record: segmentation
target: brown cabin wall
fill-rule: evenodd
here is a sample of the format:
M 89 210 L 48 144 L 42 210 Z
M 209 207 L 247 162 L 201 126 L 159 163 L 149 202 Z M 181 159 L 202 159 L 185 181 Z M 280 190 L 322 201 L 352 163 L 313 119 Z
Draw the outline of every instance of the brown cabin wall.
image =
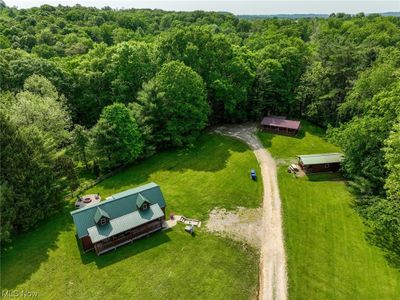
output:
M 163 219 L 164 221 L 166 218 L 166 206 L 162 207 L 161 210 L 162 210 L 164 214 Z
M 263 130 L 271 132 L 276 133 L 287 135 L 293 135 L 291 136 L 297 135 L 298 131 L 299 130 L 286 128 L 272 126 L 266 125 L 261 125 L 261 127 Z
M 147 235 L 152 232 L 157 231 L 162 229 L 163 218 L 159 218 L 159 219 L 152 221 L 148 223 L 126 231 L 121 233 L 106 240 L 101 241 L 94 244 L 95 251 L 98 255 L 112 249 L 114 249 L 126 243 Z
M 82 244 L 82 247 L 85 252 L 93 249 L 94 247 L 94 246 L 89 236 L 85 236 L 80 239 Z
M 304 165 L 300 163 L 300 165 L 305 172 L 307 173 L 311 173 L 330 172 L 335 172 L 339 171 L 340 167 L 340 163 L 319 164 L 313 165 Z

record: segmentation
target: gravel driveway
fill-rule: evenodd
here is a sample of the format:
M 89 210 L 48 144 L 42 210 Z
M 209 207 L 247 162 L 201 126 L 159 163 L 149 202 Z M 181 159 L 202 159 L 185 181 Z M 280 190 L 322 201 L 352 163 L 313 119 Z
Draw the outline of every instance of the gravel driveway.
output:
M 255 135 L 256 127 L 253 125 L 235 125 L 233 126 L 224 126 L 216 128 L 215 132 L 225 135 L 236 137 L 246 142 L 253 150 L 260 165 L 263 184 L 264 188 L 263 203 L 262 207 L 263 211 L 262 225 L 264 234 L 262 234 L 261 239 L 260 276 L 260 284 L 259 299 L 266 300 L 276 299 L 281 300 L 287 299 L 287 283 L 286 260 L 282 224 L 281 203 L 279 191 L 275 161 L 267 150 L 262 146 L 260 141 Z

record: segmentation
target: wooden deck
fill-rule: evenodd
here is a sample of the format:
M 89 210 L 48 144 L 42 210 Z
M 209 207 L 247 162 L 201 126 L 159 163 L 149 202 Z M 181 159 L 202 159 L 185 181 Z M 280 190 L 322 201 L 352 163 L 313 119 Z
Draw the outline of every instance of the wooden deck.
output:
M 98 256 L 109 251 L 114 250 L 118 247 L 124 245 L 149 234 L 162 229 L 162 221 L 156 220 L 152 222 L 145 225 L 125 232 L 94 244 L 94 248 Z

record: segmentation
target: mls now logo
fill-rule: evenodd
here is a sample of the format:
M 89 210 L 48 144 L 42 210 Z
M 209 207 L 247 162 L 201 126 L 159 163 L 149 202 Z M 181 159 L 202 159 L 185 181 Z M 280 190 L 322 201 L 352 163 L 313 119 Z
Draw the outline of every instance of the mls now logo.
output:
M 2 290 L 1 293 L 2 298 L 33 298 L 38 297 L 38 292 L 33 291 L 17 290 Z

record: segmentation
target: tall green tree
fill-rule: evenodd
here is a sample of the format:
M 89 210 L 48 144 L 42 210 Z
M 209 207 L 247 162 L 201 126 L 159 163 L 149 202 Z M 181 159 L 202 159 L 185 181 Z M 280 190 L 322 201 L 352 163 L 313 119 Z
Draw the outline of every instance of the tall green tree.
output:
M 118 103 L 105 107 L 98 122 L 92 130 L 90 147 L 93 158 L 102 170 L 109 170 L 122 165 L 133 161 L 138 158 L 142 152 L 143 146 L 143 141 L 136 122 L 131 115 L 129 111 L 124 104 Z
M 111 84 L 114 96 L 114 101 L 126 103 L 131 102 L 135 99 L 136 95 L 143 83 L 147 82 L 155 73 L 155 64 L 154 47 L 152 44 L 141 42 L 125 42 L 118 45 L 113 52 L 110 68 L 110 74 L 113 78 Z
M 90 51 L 87 54 L 70 59 L 65 62 L 65 67 L 68 71 L 73 81 L 71 88 L 71 95 L 67 98 L 68 106 L 70 109 L 72 118 L 74 122 L 88 128 L 94 126 L 98 120 L 101 113 L 104 107 L 113 103 L 113 98 L 111 82 L 113 78 L 110 73 L 110 63 L 113 52 L 113 48 L 107 48 L 107 44 L 98 44 Z
M 396 201 L 400 203 L 400 116 L 397 121 L 394 125 L 392 130 L 389 136 L 385 142 L 385 155 L 386 167 L 389 173 L 386 180 L 385 187 L 387 191 L 389 197 L 392 201 Z
M 78 124 L 79 125 L 75 125 L 74 129 L 71 134 L 71 141 L 70 150 L 77 161 L 79 161 L 83 162 L 86 168 L 88 168 L 88 152 L 89 136 L 89 132 L 82 126 Z
M 176 60 L 180 60 L 199 74 L 203 79 L 206 85 L 208 101 L 211 108 L 211 123 L 241 121 L 246 120 L 247 116 L 246 110 L 250 91 L 254 78 L 254 73 L 252 65 L 252 55 L 244 48 L 232 44 L 230 40 L 225 35 L 218 33 L 210 26 L 191 26 L 187 28 L 180 28 L 174 29 L 160 36 L 158 43 L 158 50 L 160 63 Z
M 7 241 L 12 233 L 24 231 L 34 226 L 40 221 L 55 212 L 61 207 L 63 198 L 61 183 L 62 180 L 54 169 L 54 154 L 48 145 L 46 139 L 38 129 L 33 127 L 27 128 L 18 128 L 4 113 L 0 113 L 1 147 L 0 155 L 1 189 L 1 241 Z
M 363 193 L 370 194 L 382 194 L 385 181 L 388 175 L 384 154 L 384 144 L 390 133 L 400 113 L 400 84 L 396 83 L 387 91 L 383 91 L 374 96 L 370 102 L 370 107 L 364 116 L 359 117 L 355 117 L 349 122 L 344 124 L 338 128 L 329 130 L 334 141 L 340 145 L 345 154 L 346 158 L 344 164 L 344 168 L 350 178 L 354 179 L 363 184 Z
M 0 63 L 2 67 L 0 70 L 0 90 L 6 90 L 17 91 L 21 90 L 26 79 L 34 74 L 42 76 L 48 79 L 56 88 L 60 93 L 65 95 L 68 97 L 72 91 L 70 79 L 66 71 L 58 64 L 52 61 L 46 59 L 38 58 L 35 56 L 20 50 L 7 49 L 1 50 L 0 48 Z
M 349 121 L 354 116 L 359 116 L 365 114 L 371 105 L 372 97 L 382 91 L 389 89 L 396 81 L 400 80 L 400 73 L 399 69 L 400 65 L 400 51 L 396 49 L 388 49 L 387 53 L 382 53 L 382 56 L 371 67 L 360 73 L 351 90 L 348 92 L 344 101 L 338 108 L 339 116 L 341 121 Z
M 16 94 L 13 102 L 11 102 L 8 108 L 8 113 L 11 119 L 17 126 L 28 127 L 34 127 L 38 129 L 49 139 L 53 142 L 56 147 L 66 143 L 69 135 L 70 122 L 70 118 L 65 106 L 65 100 L 63 96 L 58 94 L 54 86 L 44 77 L 37 75 L 33 75 L 25 80 L 23 91 Z
M 152 130 L 153 141 L 158 147 L 177 146 L 188 144 L 193 142 L 200 132 L 206 126 L 209 112 L 209 107 L 206 98 L 204 82 L 200 76 L 189 67 L 178 61 L 174 61 L 165 64 L 153 79 L 143 86 L 143 90 L 139 93 L 138 100 L 143 107 L 142 112 Z
M 281 96 L 282 88 L 282 84 L 284 81 L 284 75 L 283 68 L 279 61 L 274 59 L 266 59 L 259 64 L 257 68 L 256 77 L 253 89 L 252 99 L 250 108 L 253 116 L 258 120 L 262 117 L 270 113 L 277 114 L 286 114 L 288 108 Z

